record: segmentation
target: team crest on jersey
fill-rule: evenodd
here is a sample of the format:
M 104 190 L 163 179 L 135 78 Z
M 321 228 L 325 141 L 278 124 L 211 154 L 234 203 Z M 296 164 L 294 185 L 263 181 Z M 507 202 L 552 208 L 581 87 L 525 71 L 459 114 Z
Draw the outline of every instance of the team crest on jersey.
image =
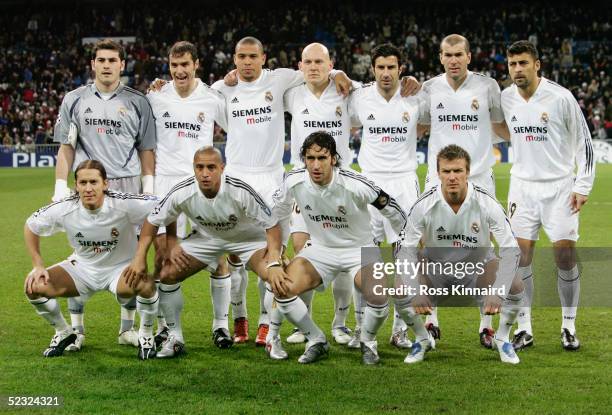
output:
M 205 114 L 202 112 L 200 112 L 197 116 L 197 121 L 200 123 L 204 123 L 205 119 Z
M 112 238 L 116 238 L 119 237 L 119 232 L 117 228 L 112 228 L 110 233 Z
M 118 112 L 121 116 L 125 116 L 127 113 L 127 109 L 124 107 L 119 107 Z
M 340 106 L 337 106 L 335 112 L 335 113 L 337 117 L 341 117 L 342 115 L 342 110 Z
M 233 214 L 230 214 L 229 219 L 228 217 L 229 222 L 236 223 L 238 220 L 237 216 Z
M 265 94 L 265 100 L 268 102 L 272 102 L 273 100 L 273 96 L 271 92 L 272 91 L 267 91 Z
M 402 115 L 402 120 L 404 123 L 408 123 L 410 120 L 410 116 L 409 112 L 404 112 Z
M 340 205 L 339 207 L 338 205 L 338 212 L 343 215 L 346 215 L 346 208 L 344 206 Z
M 474 222 L 471 227 L 471 228 L 473 232 L 473 233 L 478 234 L 480 230 L 479 225 L 478 223 Z
M 477 99 L 475 98 L 473 98 L 471 105 L 471 109 L 475 111 L 477 111 L 479 108 L 479 103 Z
M 547 124 L 549 121 L 549 115 L 545 112 L 544 111 L 541 115 L 541 122 L 545 124 Z

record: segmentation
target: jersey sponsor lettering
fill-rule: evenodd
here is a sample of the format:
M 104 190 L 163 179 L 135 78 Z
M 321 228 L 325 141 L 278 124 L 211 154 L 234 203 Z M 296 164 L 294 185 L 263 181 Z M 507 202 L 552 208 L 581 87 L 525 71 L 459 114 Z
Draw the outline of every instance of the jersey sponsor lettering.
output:
M 261 115 L 268 114 L 272 113 L 272 107 L 270 106 L 265 106 L 267 107 L 262 107 L 246 109 L 242 110 L 232 110 L 232 117 L 236 118 L 241 117 L 248 117 L 256 115 Z
M 303 121 L 303 126 L 306 128 L 317 128 L 326 129 L 337 128 L 341 128 L 343 124 L 341 120 L 331 121 L 306 120 Z

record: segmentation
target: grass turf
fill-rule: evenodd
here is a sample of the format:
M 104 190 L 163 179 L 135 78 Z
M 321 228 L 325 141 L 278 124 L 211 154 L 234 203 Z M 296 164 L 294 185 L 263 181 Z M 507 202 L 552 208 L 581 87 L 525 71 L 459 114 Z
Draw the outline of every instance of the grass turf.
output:
M 515 367 L 500 364 L 497 353 L 481 348 L 478 341 L 478 313 L 476 308 L 442 308 L 439 313 L 443 336 L 436 351 L 432 352 L 422 364 L 408 366 L 403 363 L 405 352 L 389 347 L 390 321 L 386 323 L 379 334 L 379 351 L 383 362 L 377 367 L 362 367 L 359 352 L 334 345 L 328 360 L 309 366 L 299 365 L 296 360 L 303 350 L 303 345 L 286 345 L 291 359 L 274 363 L 252 342 L 226 350 L 217 350 L 212 343 L 210 331 L 212 316 L 208 279 L 204 272 L 184 282 L 185 305 L 183 320 L 188 355 L 176 360 L 140 362 L 136 357 L 136 349 L 117 345 L 116 338 L 119 321 L 119 307 L 108 293 L 99 293 L 86 306 L 86 344 L 81 352 L 54 359 L 44 359 L 41 354 L 52 334 L 50 327 L 36 315 L 22 293 L 23 280 L 31 266 L 23 244 L 22 229 L 26 217 L 49 200 L 53 186 L 52 169 L 0 169 L 0 195 L 3 207 L 0 211 L 3 289 L 0 293 L 0 302 L 7 306 L 0 326 L 2 366 L 0 384 L 3 411 L 7 396 L 60 395 L 64 401 L 62 408 L 19 409 L 20 413 L 141 413 L 147 411 L 166 413 L 370 413 L 374 412 L 453 413 L 495 412 L 512 413 L 609 413 L 612 402 L 612 345 L 609 334 L 612 324 L 612 307 L 584 307 L 579 310 L 577 328 L 583 345 L 579 353 L 562 352 L 559 341 L 560 313 L 558 308 L 536 307 L 533 312 L 535 347 L 521 353 L 522 363 Z M 598 165 L 595 188 L 582 214 L 579 246 L 612 247 L 612 224 L 610 220 L 612 205 L 612 165 Z M 41 247 L 47 266 L 64 259 L 70 252 L 65 234 L 42 239 Z M 314 317 L 329 334 L 333 310 L 331 293 L 315 295 Z M 248 293 L 252 340 L 255 336 L 258 307 L 255 278 L 251 277 Z M 496 168 L 497 192 L 504 206 L 509 182 L 509 166 L 499 164 Z M 547 280 L 535 270 L 536 288 Z M 284 339 L 292 327 L 285 322 L 282 333 Z M 551 245 L 543 236 L 539 246 Z M 351 311 L 348 324 L 354 325 Z M 425 174 L 421 165 L 418 176 Z M 60 301 L 66 314 L 65 300 Z

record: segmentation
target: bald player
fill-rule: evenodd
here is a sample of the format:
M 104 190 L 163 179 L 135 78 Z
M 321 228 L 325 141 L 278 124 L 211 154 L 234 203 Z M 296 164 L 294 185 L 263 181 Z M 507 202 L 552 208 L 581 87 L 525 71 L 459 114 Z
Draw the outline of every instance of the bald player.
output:
M 436 155 L 446 145 L 457 144 L 467 151 L 472 161 L 469 180 L 495 196 L 495 183 L 492 170 L 495 160 L 492 149 L 492 144 L 496 134 L 507 139 L 509 135 L 502 112 L 500 88 L 495 80 L 487 76 L 469 71 L 468 66 L 471 60 L 470 44 L 466 38 L 457 34 L 447 35 L 441 42 L 439 58 L 445 72 L 423 83 L 423 91 L 429 103 L 425 124 L 430 123 L 430 133 L 428 153 L 428 171 L 425 188 L 426 191 L 439 183 L 436 167 Z M 481 318 L 479 333 L 481 343 L 484 347 L 492 348 L 493 334 L 491 316 L 483 314 L 481 305 Z M 436 311 L 427 320 L 427 324 L 435 339 L 440 337 Z
M 285 110 L 292 115 L 291 130 L 291 163 L 296 169 L 305 166 L 300 156 L 300 150 L 307 136 L 316 131 L 325 131 L 334 138 L 340 159 L 349 169 L 354 157 L 349 145 L 351 122 L 347 99 L 337 93 L 335 83 L 329 76 L 334 66 L 327 47 L 319 43 L 311 43 L 304 48 L 299 66 L 304 75 L 304 83 L 288 90 L 284 96 Z M 348 274 L 342 273 L 332 284 L 335 306 L 335 312 L 332 324 L 332 336 L 338 344 L 347 344 L 351 338 L 351 330 L 346 327 L 346 318 L 350 305 L 352 290 L 352 282 Z M 295 205 L 291 217 L 290 229 L 295 255 L 300 252 L 310 237 L 299 208 Z M 295 328 L 294 333 L 286 339 L 290 343 L 301 343 L 305 341 L 305 336 Z M 312 314 L 312 302 L 314 291 L 310 290 L 302 294 L 302 299 Z M 279 323 L 272 318 L 271 322 L 273 326 Z M 360 84 L 353 83 L 356 89 Z

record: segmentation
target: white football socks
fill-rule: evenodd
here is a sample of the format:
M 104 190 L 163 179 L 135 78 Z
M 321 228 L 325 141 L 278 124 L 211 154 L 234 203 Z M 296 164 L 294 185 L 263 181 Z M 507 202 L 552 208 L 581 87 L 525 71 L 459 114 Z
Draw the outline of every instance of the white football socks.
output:
M 213 305 L 213 323 L 212 327 L 213 331 L 219 328 L 224 328 L 229 330 L 228 319 L 230 299 L 231 285 L 230 274 L 218 276 L 210 275 L 210 283 L 211 297 Z
M 157 290 L 152 298 L 145 298 L 140 296 L 136 296 L 137 308 L 140 318 L 139 337 L 153 337 L 153 326 L 157 315 L 159 303 L 159 295 Z
M 576 318 L 580 292 L 580 281 L 578 268 L 576 264 L 571 270 L 564 270 L 558 269 L 558 291 L 562 309 L 562 329 L 568 329 L 571 334 L 575 334 L 575 322 Z
M 38 314 L 50 323 L 50 325 L 54 327 L 56 332 L 60 332 L 72 329 L 67 323 L 61 312 L 59 304 L 55 298 L 50 298 L 42 297 L 37 299 L 28 299 L 33 306 Z
M 159 291 L 160 305 L 165 316 L 170 335 L 173 335 L 179 342 L 184 342 L 181 324 L 181 313 L 183 309 L 184 303 L 181 286 L 181 283 L 168 285 L 161 283 L 158 290 Z
M 532 306 L 534 288 L 532 266 L 530 265 L 523 267 L 518 267 L 518 276 L 523 280 L 525 296 L 522 307 L 520 309 L 517 318 L 517 328 L 516 332 L 525 331 L 532 336 L 533 332 L 531 322 L 531 304 Z

